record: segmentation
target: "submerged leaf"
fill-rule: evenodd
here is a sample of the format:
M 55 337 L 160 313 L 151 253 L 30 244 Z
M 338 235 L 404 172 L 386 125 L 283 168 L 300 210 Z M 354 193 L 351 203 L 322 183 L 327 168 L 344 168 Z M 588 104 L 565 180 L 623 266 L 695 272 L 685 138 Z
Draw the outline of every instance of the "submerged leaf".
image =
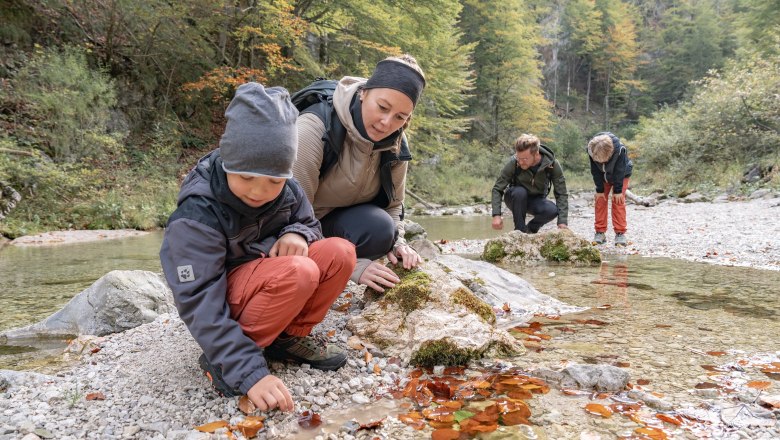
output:
M 596 403 L 590 403 L 585 406 L 585 410 L 589 413 L 596 415 L 599 415 L 605 418 L 609 418 L 613 413 L 611 409 L 603 405 Z
M 432 440 L 457 440 L 460 436 L 460 432 L 450 428 L 444 428 L 442 429 L 438 429 L 432 432 L 431 436 Z
M 319 427 L 322 423 L 320 415 L 314 412 L 309 410 L 304 410 L 298 417 L 298 423 L 302 428 L 307 429 L 313 429 Z

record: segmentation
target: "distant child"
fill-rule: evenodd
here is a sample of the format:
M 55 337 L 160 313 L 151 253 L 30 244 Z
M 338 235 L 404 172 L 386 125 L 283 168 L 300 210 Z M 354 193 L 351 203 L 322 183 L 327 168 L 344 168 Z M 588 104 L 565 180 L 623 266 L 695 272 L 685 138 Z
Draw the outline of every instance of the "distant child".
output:
M 595 205 L 595 231 L 594 242 L 601 244 L 606 242 L 605 234 L 608 224 L 608 205 L 607 196 L 612 190 L 612 223 L 615 234 L 615 246 L 627 246 L 627 240 L 625 236 L 627 228 L 625 200 L 625 192 L 628 188 L 629 180 L 633 167 L 632 161 L 628 158 L 626 148 L 615 135 L 609 132 L 603 132 L 598 134 L 588 143 L 587 150 L 589 155 L 591 171 L 596 188 Z
M 239 87 L 225 114 L 227 123 L 219 148 L 202 158 L 184 180 L 178 198 L 178 207 L 169 219 L 160 253 L 162 266 L 180 315 L 203 352 L 198 362 L 218 392 L 225 396 L 246 395 L 261 410 L 279 409 L 287 412 L 294 408 L 292 397 L 284 383 L 269 372 L 267 359 L 293 360 L 323 370 L 336 370 L 346 363 L 346 354 L 343 349 L 309 337 L 313 326 L 322 321 L 331 305 L 343 290 L 355 266 L 355 245 L 341 238 L 323 239 L 320 225 L 304 192 L 291 174 L 297 150 L 296 108 L 291 104 L 288 92 L 280 87 L 264 88 L 262 84 L 248 83 Z

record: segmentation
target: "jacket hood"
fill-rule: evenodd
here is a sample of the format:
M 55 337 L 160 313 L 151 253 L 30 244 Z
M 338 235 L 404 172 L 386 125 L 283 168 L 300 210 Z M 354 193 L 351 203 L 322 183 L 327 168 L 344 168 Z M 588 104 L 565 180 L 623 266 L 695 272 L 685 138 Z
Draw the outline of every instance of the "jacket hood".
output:
M 541 170 L 542 169 L 550 166 L 554 163 L 555 159 L 555 154 L 548 147 L 544 145 L 540 145 L 539 151 L 542 156 L 542 158 L 539 166 Z
M 176 204 L 179 205 L 187 198 L 193 196 L 203 196 L 211 199 L 215 199 L 210 187 L 211 173 L 211 167 L 213 162 L 219 155 L 219 150 L 217 149 L 212 151 L 200 158 L 195 166 L 188 174 L 182 183 Z

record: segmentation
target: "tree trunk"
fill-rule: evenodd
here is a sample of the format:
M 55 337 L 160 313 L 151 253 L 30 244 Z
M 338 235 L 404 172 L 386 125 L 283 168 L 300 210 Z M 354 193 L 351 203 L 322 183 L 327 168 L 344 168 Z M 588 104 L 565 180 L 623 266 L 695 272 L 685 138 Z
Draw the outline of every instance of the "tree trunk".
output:
M 605 130 L 610 130 L 609 109 L 609 96 L 610 92 L 611 70 L 611 66 L 607 71 L 606 83 L 605 88 L 605 96 L 604 101 L 605 111 L 604 110 L 605 121 L 604 122 Z
M 585 106 L 585 110 L 587 114 L 589 111 L 589 106 L 591 87 L 591 78 L 592 68 L 590 64 L 589 64 L 588 68 L 587 83 L 586 99 Z

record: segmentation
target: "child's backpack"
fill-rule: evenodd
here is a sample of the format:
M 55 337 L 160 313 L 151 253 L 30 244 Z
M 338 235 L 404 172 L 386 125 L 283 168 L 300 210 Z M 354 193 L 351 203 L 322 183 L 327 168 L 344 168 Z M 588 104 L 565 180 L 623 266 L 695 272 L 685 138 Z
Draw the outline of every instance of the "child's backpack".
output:
M 338 84 L 338 80 L 330 80 L 318 77 L 310 84 L 292 95 L 291 100 L 300 113 L 314 113 L 323 123 L 326 130 L 322 139 L 324 143 L 323 158 L 318 175 L 323 176 L 338 160 L 346 134 L 346 130 L 337 115 L 332 102 L 334 92 Z

